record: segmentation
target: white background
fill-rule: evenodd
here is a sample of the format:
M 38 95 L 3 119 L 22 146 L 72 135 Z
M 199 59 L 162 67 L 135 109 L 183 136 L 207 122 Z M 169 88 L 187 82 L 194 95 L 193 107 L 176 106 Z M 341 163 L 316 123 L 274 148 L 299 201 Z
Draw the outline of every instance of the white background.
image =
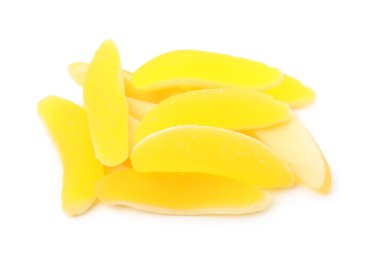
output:
M 370 128 L 368 124 L 370 117 L 370 39 L 370 9 L 365 1 L 161 1 L 60 1 L 0 1 L 0 110 L 1 116 L 0 139 L 0 259 L 234 259 L 351 259 L 370 259 L 370 166 Z M 300 111 L 301 117 L 322 148 L 332 168 L 333 190 L 328 196 L 319 195 L 302 187 L 275 193 L 273 207 L 260 214 L 231 217 L 176 217 L 151 214 L 126 208 L 112 208 L 99 204 L 85 215 L 77 218 L 66 217 L 62 212 L 60 197 L 62 169 L 57 155 L 36 113 L 37 101 L 51 93 L 81 103 L 81 90 L 69 77 L 66 70 L 70 63 L 76 61 L 90 61 L 97 47 L 106 38 L 114 39 L 121 53 L 122 67 L 132 71 L 148 60 L 161 53 L 176 49 L 197 49 L 220 52 L 262 61 L 299 79 L 318 93 L 318 100 L 312 107 Z

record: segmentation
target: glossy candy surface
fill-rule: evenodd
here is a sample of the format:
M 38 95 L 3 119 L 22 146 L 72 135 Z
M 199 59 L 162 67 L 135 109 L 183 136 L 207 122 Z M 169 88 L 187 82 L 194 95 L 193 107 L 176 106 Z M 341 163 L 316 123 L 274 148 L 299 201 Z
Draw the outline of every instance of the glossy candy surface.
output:
M 177 50 L 160 55 L 146 63 L 133 73 L 132 82 L 137 89 L 150 91 L 176 87 L 191 88 L 222 88 L 235 87 L 260 90 L 273 87 L 277 85 L 281 82 L 283 76 L 279 70 L 274 68 L 269 67 L 262 63 L 246 59 L 223 54 L 193 50 Z
M 311 89 L 305 86 L 298 80 L 285 74 L 281 83 L 275 87 L 264 91 L 263 92 L 270 95 L 276 99 L 284 102 L 288 104 L 293 108 L 298 108 L 306 106 L 314 102 L 316 98 L 315 92 Z
M 83 88 L 84 105 L 86 109 L 90 132 L 96 156 L 104 165 L 111 166 L 117 165 L 125 161 L 128 157 L 129 149 L 128 126 L 128 108 L 124 92 L 123 79 L 118 51 L 115 45 L 111 40 L 106 40 L 99 48 L 96 52 L 94 58 L 89 66 Z
M 136 142 L 140 141 L 146 136 L 153 132 L 173 126 L 184 125 L 198 125 L 213 126 L 236 130 L 262 128 L 286 121 L 291 117 L 291 109 L 285 104 L 275 100 L 268 95 L 254 91 L 234 88 L 226 89 L 207 89 L 191 91 L 179 94 L 169 98 L 161 102 L 147 113 L 138 126 L 135 135 Z M 140 109 L 136 108 L 137 112 Z
M 96 197 L 94 190 L 95 182 L 104 175 L 104 169 L 102 164 L 96 159 L 90 137 L 86 114 L 83 108 L 67 100 L 53 96 L 49 96 L 40 101 L 38 107 L 38 112 L 43 122 L 55 144 L 59 153 L 62 162 L 63 168 L 62 207 L 66 214 L 70 216 L 74 216 L 81 215 L 91 207 L 95 201 Z
M 256 137 L 263 142 L 278 154 L 289 166 L 301 182 L 308 187 L 322 193 L 328 193 L 331 185 L 331 175 L 329 167 L 320 149 L 311 135 L 300 120 L 295 116 L 290 120 L 282 124 L 268 128 L 258 130 L 253 132 Z
M 248 136 L 232 131 L 214 127 L 202 126 L 178 126 L 165 129 L 149 135 L 137 144 L 132 151 L 131 158 L 132 167 L 139 172 L 193 172 L 206 173 L 220 175 L 244 181 L 250 184 L 265 188 L 286 187 L 291 187 L 294 183 L 294 175 L 286 164 L 280 159 L 278 155 L 265 145 L 257 140 Z
M 123 205 L 143 210 L 164 214 L 187 215 L 222 214 L 244 214 L 260 211 L 271 205 L 271 195 L 266 191 L 258 189 L 243 182 L 215 175 L 198 173 L 166 173 L 162 172 L 150 173 L 138 173 L 132 169 L 128 169 L 111 173 L 97 182 L 96 191 L 99 200 L 105 203 L 113 205 Z
M 193 50 L 181 50 L 164 53 L 144 64 L 132 74 L 122 69 L 118 51 L 113 41 L 107 39 L 99 47 L 90 64 L 78 62 L 70 64 L 68 71 L 73 79 L 83 87 L 83 108 L 63 98 L 51 96 L 39 101 L 38 112 L 56 145 L 60 154 L 64 170 L 62 198 L 64 212 L 70 216 L 77 216 L 87 211 L 97 199 L 104 203 L 114 205 L 123 205 L 142 210 L 165 214 L 184 215 L 227 214 L 243 214 L 261 211 L 271 205 L 271 194 L 261 188 L 271 189 L 292 187 L 296 180 L 311 189 L 326 195 L 331 189 L 331 173 L 327 161 L 313 138 L 291 109 L 303 107 L 315 101 L 316 93 L 296 79 L 262 63 L 229 55 Z
M 258 90 L 269 95 L 278 100 L 285 102 L 292 108 L 300 108 L 308 105 L 314 102 L 316 98 L 315 92 L 310 88 L 304 85 L 296 79 L 288 75 L 284 74 L 281 82 L 277 86 L 264 90 Z M 157 103 L 171 96 L 191 90 L 191 88 L 187 86 L 187 90 L 179 87 L 154 91 L 142 91 L 135 88 L 132 84 L 131 79 L 132 75 L 130 72 L 123 70 L 125 90 L 127 96 L 154 103 Z M 71 64 L 68 69 L 71 76 L 76 82 L 82 86 L 83 84 L 88 66 L 88 63 L 75 62 Z M 194 87 L 194 89 L 202 89 L 202 87 Z

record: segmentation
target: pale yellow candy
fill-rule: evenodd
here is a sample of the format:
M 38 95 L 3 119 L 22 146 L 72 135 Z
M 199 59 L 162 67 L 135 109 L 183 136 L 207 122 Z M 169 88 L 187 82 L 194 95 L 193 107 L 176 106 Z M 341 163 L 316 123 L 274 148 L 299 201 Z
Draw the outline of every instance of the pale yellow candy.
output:
M 278 154 L 287 164 L 292 170 L 296 176 L 303 184 L 312 189 L 322 193 L 328 193 L 331 185 L 331 176 L 330 169 L 326 160 L 320 149 L 311 135 L 300 120 L 295 116 L 290 120 L 282 124 L 268 128 L 253 131 L 254 136 L 262 141 Z
M 194 172 L 214 174 L 234 178 L 264 188 L 289 187 L 294 184 L 294 176 L 290 169 L 279 157 L 279 156 L 263 143 L 253 138 L 233 131 L 220 128 L 205 126 L 178 126 L 165 129 L 149 135 L 137 144 L 132 151 L 131 156 L 131 161 L 133 168 L 139 172 Z
M 85 82 L 86 75 L 88 68 L 89 64 L 88 63 L 80 62 L 74 62 L 69 65 L 67 70 L 72 79 L 79 85 L 80 85 L 82 88 Z
M 288 104 L 293 108 L 298 108 L 309 105 L 315 101 L 316 97 L 315 92 L 311 89 L 301 84 L 301 82 L 294 78 L 287 75 L 284 75 L 282 82 L 277 86 L 273 88 L 262 91 L 265 93 L 270 95 L 276 99 L 284 102 Z
M 234 130 L 263 128 L 286 121 L 291 117 L 291 111 L 288 105 L 282 102 L 277 101 L 266 94 L 250 90 L 234 88 L 226 89 L 207 89 L 191 91 L 179 94 L 169 98 L 161 102 L 147 113 L 138 126 L 135 135 L 136 143 L 148 135 L 159 130 L 178 125 L 198 125 L 215 126 Z
M 90 208 L 96 198 L 93 186 L 100 201 L 108 204 L 129 206 L 138 209 L 167 214 L 195 215 L 202 214 L 244 214 L 263 210 L 271 204 L 271 194 L 258 188 L 285 188 L 294 185 L 296 178 L 311 189 L 324 193 L 330 191 L 331 179 L 329 166 L 316 143 L 300 121 L 292 115 L 290 107 L 297 108 L 312 103 L 316 96 L 314 91 L 304 86 L 297 80 L 259 62 L 227 55 L 191 50 L 172 51 L 159 56 L 143 65 L 133 74 L 121 70 L 119 54 L 114 43 L 108 39 L 98 49 L 90 65 L 86 63 L 73 63 L 67 68 L 73 79 L 83 87 L 84 109 L 68 101 L 55 97 L 49 97 L 41 101 L 38 108 L 40 116 L 49 129 L 61 155 L 64 169 L 62 200 L 65 213 L 71 216 L 80 215 Z
M 84 86 L 87 72 L 88 71 L 89 63 L 79 62 L 74 62 L 68 66 L 68 72 L 73 80 L 79 85 L 82 87 Z M 122 70 L 125 91 L 127 92 L 127 89 L 132 87 L 131 79 L 132 75 L 131 73 L 125 70 Z
M 107 40 L 98 49 L 88 69 L 83 89 L 83 96 L 92 140 L 96 156 L 104 165 L 111 166 L 117 165 L 125 161 L 128 157 L 129 149 L 128 126 L 128 108 L 124 92 L 123 79 L 118 51 L 113 41 Z
M 244 214 L 260 211 L 270 206 L 271 202 L 271 195 L 266 191 L 258 189 L 243 182 L 220 176 L 208 174 L 196 173 L 165 173 L 161 172 L 151 173 L 138 173 L 131 169 L 111 173 L 97 182 L 96 189 L 96 194 L 101 202 L 113 205 L 123 205 L 139 209 L 158 213 L 180 215 L 228 214 Z
M 42 120 L 49 132 L 59 152 L 63 167 L 64 172 L 63 177 L 62 200 L 63 208 L 66 214 L 70 216 L 75 216 L 83 214 L 86 211 L 94 204 L 96 198 L 94 190 L 95 182 L 104 175 L 104 170 L 103 165 L 96 159 L 90 137 L 86 114 L 84 109 L 64 99 L 54 96 L 50 96 L 40 101 L 38 108 L 38 112 Z
M 129 109 L 129 113 L 135 118 L 138 120 L 142 120 L 143 118 L 156 104 L 149 102 L 141 100 L 135 98 L 127 97 L 127 101 Z
M 131 79 L 132 75 L 129 71 L 122 70 L 124 80 L 124 84 L 125 92 L 126 96 L 153 103 L 157 103 L 173 95 L 180 93 L 185 92 L 185 90 L 181 88 L 174 88 L 155 91 L 142 91 L 135 88 L 132 84 Z M 68 71 L 71 77 L 81 86 L 83 86 L 85 80 L 86 74 L 89 64 L 81 62 L 75 62 L 68 67 Z
M 222 88 L 235 87 L 259 90 L 271 88 L 279 84 L 282 79 L 282 74 L 278 69 L 269 67 L 262 63 L 242 58 L 227 55 L 195 50 L 179 50 L 163 54 L 151 60 L 143 65 L 133 73 L 132 82 L 136 89 L 150 91 L 176 87 L 194 88 L 192 87 L 211 88 Z

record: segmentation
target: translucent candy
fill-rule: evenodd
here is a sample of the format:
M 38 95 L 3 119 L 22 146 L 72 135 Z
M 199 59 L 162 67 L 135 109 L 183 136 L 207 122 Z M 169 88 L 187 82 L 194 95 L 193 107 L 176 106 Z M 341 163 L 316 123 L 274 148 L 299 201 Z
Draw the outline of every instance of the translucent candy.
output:
M 250 184 L 265 188 L 286 187 L 293 186 L 295 178 L 289 167 L 282 161 L 278 155 L 265 145 L 257 140 L 248 136 L 232 131 L 214 127 L 204 126 L 178 126 L 165 129 L 149 135 L 137 144 L 132 151 L 131 160 L 134 169 L 139 172 L 194 172 L 214 174 L 228 177 L 244 181 Z
M 234 88 L 226 89 L 207 89 L 191 91 L 176 95 L 161 102 L 147 113 L 138 126 L 135 135 L 136 143 L 153 132 L 173 126 L 182 125 L 196 125 L 215 126 L 234 130 L 263 128 L 286 121 L 291 117 L 291 111 L 288 105 L 275 100 L 268 95 L 254 91 Z M 142 106 L 144 111 L 146 106 Z
M 260 90 L 270 88 L 279 84 L 284 77 L 278 69 L 269 67 L 262 63 L 242 58 L 209 52 L 192 50 L 179 50 L 162 54 L 146 63 L 133 73 L 132 82 L 136 89 L 150 91 L 178 87 L 191 88 L 195 87 L 210 88 L 220 88 L 235 87 Z
M 331 184 L 331 176 L 329 167 L 320 149 L 311 135 L 300 120 L 296 117 L 294 117 L 290 120 L 282 124 L 265 129 L 261 129 L 253 132 L 256 137 L 263 142 L 278 154 L 288 165 L 303 184 L 312 189 L 324 193 L 329 192 Z
M 38 111 L 58 148 L 64 168 L 62 198 L 64 211 L 70 216 L 77 216 L 87 211 L 98 197 L 101 202 L 114 205 L 123 205 L 143 210 L 165 214 L 186 215 L 221 214 L 243 214 L 261 211 L 271 205 L 271 194 L 261 188 L 287 188 L 293 186 L 296 180 L 314 190 L 324 194 L 329 192 L 331 185 L 331 173 L 327 162 L 315 141 L 299 119 L 293 114 L 291 108 L 299 108 L 314 102 L 316 93 L 294 78 L 262 63 L 238 57 L 196 50 L 181 50 L 165 53 L 147 62 L 133 73 L 121 69 L 119 53 L 113 41 L 107 39 L 99 47 L 90 64 L 79 62 L 71 64 L 68 70 L 73 79 L 83 87 L 83 108 L 61 98 L 50 96 L 40 101 Z
M 316 98 L 315 92 L 311 89 L 301 84 L 301 82 L 294 78 L 287 75 L 284 75 L 282 82 L 277 86 L 268 90 L 264 90 L 263 92 L 270 95 L 276 99 L 284 102 L 288 104 L 293 108 L 298 108 L 306 106 L 314 102 Z
M 81 215 L 92 206 L 96 198 L 94 190 L 95 182 L 104 175 L 104 170 L 103 166 L 96 158 L 90 137 L 86 114 L 84 109 L 64 99 L 54 96 L 50 96 L 40 101 L 38 107 L 38 113 L 49 132 L 59 152 L 64 169 L 62 195 L 62 206 L 66 214 L 70 216 L 74 216 Z
M 84 101 L 84 105 L 86 109 L 90 132 L 96 156 L 105 165 L 110 166 L 114 166 L 123 162 L 128 158 L 129 148 L 128 125 L 128 108 L 124 92 L 123 79 L 118 51 L 113 41 L 107 40 L 98 49 L 89 67 L 84 84 L 83 93 Z
M 132 168 L 111 173 L 97 182 L 96 189 L 96 194 L 101 202 L 113 205 L 123 205 L 143 210 L 164 214 L 187 215 L 222 214 L 244 214 L 260 211 L 270 206 L 271 202 L 271 195 L 266 191 L 258 189 L 243 182 L 220 176 L 210 174 L 194 173 L 165 173 L 161 172 L 151 173 L 137 173 Z

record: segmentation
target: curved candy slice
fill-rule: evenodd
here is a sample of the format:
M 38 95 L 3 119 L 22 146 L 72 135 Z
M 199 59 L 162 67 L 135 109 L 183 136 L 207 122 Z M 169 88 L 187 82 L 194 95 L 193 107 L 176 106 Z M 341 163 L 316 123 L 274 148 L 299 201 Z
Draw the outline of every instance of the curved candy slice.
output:
M 132 75 L 129 71 L 122 70 L 124 80 L 124 84 L 125 92 L 126 96 L 134 98 L 153 103 L 157 103 L 173 95 L 180 93 L 185 92 L 185 90 L 178 88 L 174 88 L 162 90 L 154 91 L 142 91 L 135 88 L 132 84 L 131 79 Z M 75 62 L 68 67 L 68 71 L 70 75 L 75 81 L 77 83 L 81 86 L 83 86 L 88 68 L 89 64 L 81 62 Z
M 63 208 L 66 214 L 70 216 L 74 216 L 81 215 L 92 206 L 96 198 L 94 190 L 95 182 L 104 175 L 104 169 L 102 164 L 96 159 L 90 137 L 86 115 L 84 109 L 67 100 L 54 96 L 50 96 L 40 101 L 38 108 L 38 112 L 42 120 L 49 132 L 59 152 L 63 166 L 64 172 L 63 177 L 62 200 Z
M 227 89 L 207 89 L 191 91 L 176 95 L 161 102 L 155 107 L 147 113 L 140 123 L 135 134 L 136 143 L 148 135 L 159 130 L 178 125 L 198 125 L 215 126 L 234 130 L 264 128 L 288 120 L 291 115 L 291 111 L 288 105 L 275 100 L 268 95 L 254 91 L 234 88 Z
M 86 111 L 92 140 L 97 158 L 105 165 L 110 166 L 114 166 L 123 162 L 127 159 L 129 150 L 128 125 L 128 109 L 123 87 L 123 81 L 119 55 L 115 45 L 111 40 L 106 40 L 97 50 L 88 70 L 84 84 L 83 91 L 84 104 Z
M 133 98 L 127 97 L 127 101 L 129 109 L 130 114 L 138 120 L 141 120 L 156 104 L 141 100 Z
M 316 98 L 315 92 L 311 89 L 305 86 L 298 80 L 287 75 L 284 75 L 282 82 L 277 86 L 273 88 L 262 91 L 265 93 L 270 95 L 276 99 L 284 102 L 288 104 L 293 108 L 299 108 L 313 103 Z
M 98 181 L 96 187 L 96 193 L 100 201 L 108 204 L 117 205 L 123 205 L 139 209 L 158 213 L 180 215 L 228 214 L 245 214 L 260 211 L 270 206 L 271 202 L 271 197 L 269 192 L 251 186 L 243 182 L 220 176 L 208 174 L 194 173 L 138 173 L 131 169 L 112 173 Z
M 195 50 L 179 50 L 163 54 L 149 61 L 133 73 L 132 80 L 134 86 L 138 89 L 147 91 L 177 87 L 186 87 L 218 88 L 235 87 L 253 89 L 267 89 L 275 86 L 281 82 L 282 78 L 282 74 L 278 69 L 269 67 L 262 63 L 242 58 L 227 55 Z
M 131 161 L 133 168 L 139 172 L 194 172 L 215 174 L 233 178 L 244 181 L 250 184 L 259 186 L 264 188 L 285 187 L 293 186 L 294 180 L 294 176 L 290 170 L 282 160 L 269 148 L 261 142 L 248 136 L 232 131 L 214 127 L 204 126 L 178 126 L 162 130 L 148 136 L 136 145 L 132 151 L 131 156 Z
M 320 149 L 311 135 L 298 118 L 294 117 L 292 119 L 285 123 L 265 129 L 254 131 L 254 135 L 278 154 L 288 165 L 303 184 L 312 189 L 324 193 L 328 193 L 331 185 L 331 176 L 329 167 Z

